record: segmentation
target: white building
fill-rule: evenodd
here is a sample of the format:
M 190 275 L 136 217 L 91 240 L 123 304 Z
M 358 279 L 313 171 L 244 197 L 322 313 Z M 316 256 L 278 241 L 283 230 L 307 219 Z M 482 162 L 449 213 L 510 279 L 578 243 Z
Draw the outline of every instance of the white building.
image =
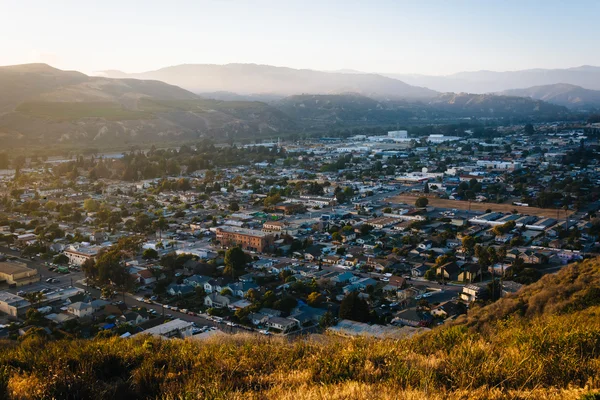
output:
M 433 143 L 441 143 L 451 141 L 456 141 L 461 139 L 461 137 L 451 136 L 445 136 L 442 134 L 431 134 L 427 139 L 428 142 Z
M 138 334 L 139 335 L 150 334 L 148 335 L 158 336 L 166 338 L 171 338 L 175 337 L 184 338 L 191 336 L 193 333 L 193 323 L 181 320 L 182 319 L 176 319 L 143 331 Z
M 389 131 L 387 134 L 389 138 L 396 139 L 407 139 L 408 137 L 408 132 L 405 130 L 398 130 L 396 131 Z
M 98 253 L 100 249 L 97 247 L 85 247 L 81 246 L 78 248 L 71 246 L 63 252 L 69 258 L 69 264 L 80 266 L 89 259 L 95 258 Z

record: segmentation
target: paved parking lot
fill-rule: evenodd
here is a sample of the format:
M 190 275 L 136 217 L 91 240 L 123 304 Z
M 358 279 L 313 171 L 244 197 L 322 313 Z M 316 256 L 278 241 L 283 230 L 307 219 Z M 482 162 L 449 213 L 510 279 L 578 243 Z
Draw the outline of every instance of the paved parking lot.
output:
M 38 259 L 37 257 L 34 261 L 20 256 L 20 252 L 10 250 L 9 248 L 0 246 L 0 252 L 1 252 L 10 257 L 17 257 L 17 261 L 26 263 L 29 268 L 35 268 L 40 275 L 40 282 L 29 285 L 9 289 L 7 285 L 0 287 L 0 290 L 7 290 L 12 293 L 16 293 L 20 291 L 30 292 L 39 291 L 45 288 L 53 290 L 60 288 L 66 288 L 74 285 L 76 281 L 83 279 L 84 275 L 83 271 L 72 271 L 67 274 L 62 274 L 57 272 L 49 271 L 44 261 Z M 60 282 L 54 283 L 47 283 L 45 279 L 54 278 Z

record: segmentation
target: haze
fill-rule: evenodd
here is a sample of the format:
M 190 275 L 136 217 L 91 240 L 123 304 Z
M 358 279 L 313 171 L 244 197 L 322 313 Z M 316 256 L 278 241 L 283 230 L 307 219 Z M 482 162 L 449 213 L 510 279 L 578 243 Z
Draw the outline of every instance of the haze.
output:
M 4 17 L 0 29 L 0 65 L 44 62 L 60 68 L 78 70 L 88 73 L 108 69 L 138 72 L 184 63 L 253 63 L 323 70 L 351 69 L 370 72 L 448 74 L 464 70 L 512 70 L 530 68 L 562 68 L 587 64 L 600 66 L 600 55 L 597 51 L 596 19 L 600 11 L 599 2 L 523 1 L 484 2 L 472 1 L 377 1 L 302 1 L 242 0 L 204 1 L 108 1 L 98 2 L 65 0 L 57 2 L 38 1 L 0 2 L 0 14 Z

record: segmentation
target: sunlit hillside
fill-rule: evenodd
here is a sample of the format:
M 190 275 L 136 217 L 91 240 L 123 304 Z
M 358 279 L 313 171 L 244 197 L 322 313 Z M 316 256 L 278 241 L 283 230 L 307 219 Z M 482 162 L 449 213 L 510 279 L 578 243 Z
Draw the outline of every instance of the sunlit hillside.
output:
M 0 351 L 1 377 L 0 382 L 1 398 L 28 399 L 54 398 L 127 399 L 147 398 L 282 399 L 479 399 L 523 398 L 592 399 L 600 383 L 600 309 L 597 296 L 590 295 L 600 280 L 600 259 L 574 264 L 491 306 L 473 311 L 466 323 L 440 328 L 408 340 L 349 339 L 332 336 L 319 336 L 291 342 L 247 336 L 219 337 L 203 342 L 138 337 L 131 339 L 107 338 L 91 340 L 63 340 L 48 342 L 39 334 L 28 334 L 19 344 L 4 342 Z M 500 318 L 493 320 L 485 316 L 492 309 Z M 477 318 L 486 318 L 485 322 L 475 323 Z

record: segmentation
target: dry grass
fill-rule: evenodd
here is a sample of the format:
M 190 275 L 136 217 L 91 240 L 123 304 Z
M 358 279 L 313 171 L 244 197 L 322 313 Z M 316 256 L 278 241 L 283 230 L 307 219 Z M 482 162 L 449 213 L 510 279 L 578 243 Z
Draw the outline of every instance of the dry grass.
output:
M 475 202 L 470 202 L 470 210 L 475 211 L 484 212 L 489 209 L 495 212 L 510 213 L 515 210 L 522 214 L 544 217 L 557 218 L 557 209 L 544 209 L 536 207 L 529 207 L 517 206 L 509 204 L 483 203 Z M 456 200 L 442 199 L 435 197 L 428 197 L 430 206 L 441 208 L 465 210 L 469 210 L 469 202 Z M 388 201 L 392 203 L 405 203 L 413 206 L 419 195 L 400 195 L 389 198 Z M 565 210 L 559 210 L 559 218 L 565 218 Z M 569 211 L 570 216 L 574 211 Z
M 569 266 L 554 277 L 545 278 L 513 298 L 475 311 L 469 318 L 486 320 L 475 323 L 468 319 L 461 324 L 442 327 L 409 339 L 391 339 L 345 338 L 321 334 L 317 340 L 288 341 L 247 335 L 215 337 L 203 342 L 192 340 L 164 340 L 148 337 L 47 341 L 42 337 L 31 336 L 20 342 L 0 341 L 0 399 L 276 399 L 280 400 L 355 399 L 578 399 L 600 388 L 600 296 L 588 291 L 600 281 L 600 264 L 596 260 Z M 535 297 L 535 306 L 531 312 L 526 311 Z M 541 295 L 546 287 L 554 296 Z M 514 301 L 525 306 L 520 308 L 513 308 Z M 485 317 L 497 312 L 497 318 Z

